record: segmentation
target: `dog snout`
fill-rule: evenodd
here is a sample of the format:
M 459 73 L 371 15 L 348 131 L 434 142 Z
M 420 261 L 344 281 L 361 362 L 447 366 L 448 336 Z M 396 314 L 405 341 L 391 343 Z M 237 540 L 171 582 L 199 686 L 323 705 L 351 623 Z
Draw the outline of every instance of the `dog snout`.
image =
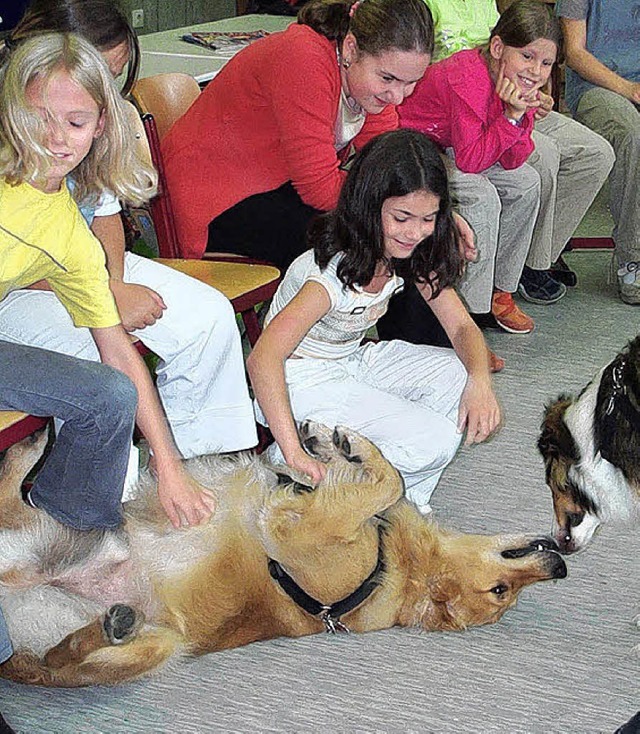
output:
M 550 551 L 559 552 L 560 548 L 554 539 L 546 536 L 530 540 L 526 545 L 505 550 L 501 554 L 504 559 L 512 559 L 521 558 L 531 554 L 543 551 Z
M 545 560 L 545 566 L 550 578 L 557 579 L 565 578 L 567 576 L 568 572 L 567 566 L 564 560 L 560 554 L 554 551 L 550 552 Z

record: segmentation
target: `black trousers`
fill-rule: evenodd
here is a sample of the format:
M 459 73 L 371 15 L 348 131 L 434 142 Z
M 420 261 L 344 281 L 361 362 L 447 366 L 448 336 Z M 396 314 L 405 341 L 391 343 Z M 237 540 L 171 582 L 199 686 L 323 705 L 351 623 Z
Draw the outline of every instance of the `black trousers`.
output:
M 451 348 L 452 345 L 444 329 L 414 284 L 406 284 L 404 290 L 391 299 L 387 313 L 377 322 L 377 329 L 380 339 L 385 340 L 399 339 L 416 344 L 425 344 L 442 347 Z
M 287 183 L 277 189 L 248 197 L 221 214 L 209 224 L 207 251 L 214 252 L 232 252 L 271 262 L 284 271 L 296 257 L 309 248 L 306 237 L 307 228 L 311 220 L 320 212 L 302 201 L 291 183 Z

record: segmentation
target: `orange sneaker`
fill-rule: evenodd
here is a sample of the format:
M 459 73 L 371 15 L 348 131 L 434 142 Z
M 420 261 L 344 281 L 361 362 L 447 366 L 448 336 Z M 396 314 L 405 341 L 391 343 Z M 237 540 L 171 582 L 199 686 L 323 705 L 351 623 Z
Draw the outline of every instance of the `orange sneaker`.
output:
M 511 293 L 496 290 L 493 294 L 491 311 L 498 325 L 505 330 L 511 333 L 519 333 L 523 334 L 531 332 L 534 327 L 534 323 L 532 319 L 518 308 L 514 301 Z
M 501 372 L 505 366 L 505 360 L 497 355 L 491 350 L 489 348 L 488 353 L 489 357 L 490 373 L 496 373 Z

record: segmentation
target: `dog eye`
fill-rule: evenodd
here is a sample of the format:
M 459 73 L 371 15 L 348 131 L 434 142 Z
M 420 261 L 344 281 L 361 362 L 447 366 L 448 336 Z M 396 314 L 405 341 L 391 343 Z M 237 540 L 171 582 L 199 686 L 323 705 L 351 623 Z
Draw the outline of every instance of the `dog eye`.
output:
M 508 586 L 505 584 L 498 584 L 489 590 L 489 591 L 497 596 L 501 596 L 505 594 L 508 590 Z

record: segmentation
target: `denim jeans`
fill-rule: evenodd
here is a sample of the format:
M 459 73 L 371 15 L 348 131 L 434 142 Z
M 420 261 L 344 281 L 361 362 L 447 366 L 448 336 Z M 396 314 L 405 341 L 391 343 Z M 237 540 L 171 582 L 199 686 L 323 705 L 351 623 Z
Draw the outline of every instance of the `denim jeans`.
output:
M 53 416 L 64 421 L 45 463 L 35 479 L 30 495 L 34 504 L 62 523 L 80 530 L 117 527 L 121 521 L 121 499 L 128 460 L 137 403 L 137 392 L 131 381 L 122 373 L 106 365 L 70 357 L 54 352 L 0 340 L 0 410 L 16 410 L 39 416 Z
M 0 664 L 6 661 L 11 655 L 13 651 L 4 619 L 1 608 L 0 611 Z

